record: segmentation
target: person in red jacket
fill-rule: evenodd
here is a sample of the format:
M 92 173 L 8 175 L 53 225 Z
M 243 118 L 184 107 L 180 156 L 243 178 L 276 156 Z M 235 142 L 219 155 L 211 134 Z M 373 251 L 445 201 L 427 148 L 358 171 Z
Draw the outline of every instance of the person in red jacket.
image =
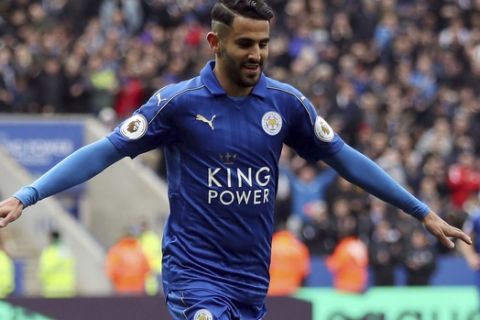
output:
M 475 155 L 469 151 L 461 152 L 458 157 L 457 162 L 450 166 L 448 173 L 448 183 L 451 193 L 451 200 L 454 206 L 459 209 L 462 209 L 464 203 L 471 193 L 476 192 L 480 190 L 480 171 L 475 166 Z
M 273 234 L 272 243 L 272 251 L 270 269 L 270 283 L 268 295 L 289 295 L 294 293 L 302 284 L 305 278 L 310 273 L 310 255 L 307 246 L 295 237 L 293 233 L 287 230 L 280 230 Z
M 117 241 L 110 249 L 108 252 L 106 260 L 106 273 L 111 280 L 116 292 L 120 294 L 141 294 L 145 293 L 145 282 L 150 272 L 149 264 L 138 239 L 128 233 Z

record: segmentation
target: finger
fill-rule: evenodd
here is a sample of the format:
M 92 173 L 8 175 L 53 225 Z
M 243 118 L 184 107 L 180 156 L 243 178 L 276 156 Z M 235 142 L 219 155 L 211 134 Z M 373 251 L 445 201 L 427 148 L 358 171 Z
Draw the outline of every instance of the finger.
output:
M 3 217 L 7 215 L 10 211 L 10 209 L 9 208 L 5 206 L 4 208 L 2 205 L 2 203 L 0 203 L 0 217 Z
M 0 228 L 3 228 L 7 226 L 8 224 L 7 220 L 5 219 L 7 218 L 0 218 Z
M 449 236 L 459 239 L 466 243 L 470 245 L 473 243 L 471 237 L 470 237 L 458 228 L 454 228 L 449 234 Z
M 452 240 L 445 236 L 441 236 L 440 239 L 441 243 L 446 247 L 449 249 L 453 249 L 455 246 L 454 242 Z
M 4 228 L 5 227 L 10 223 L 16 220 L 20 214 L 21 213 L 17 210 L 13 210 L 5 217 L 2 219 L 0 219 L 0 228 Z
M 0 228 L 2 228 L 6 227 L 9 223 L 8 214 L 7 217 L 3 218 L 0 219 Z

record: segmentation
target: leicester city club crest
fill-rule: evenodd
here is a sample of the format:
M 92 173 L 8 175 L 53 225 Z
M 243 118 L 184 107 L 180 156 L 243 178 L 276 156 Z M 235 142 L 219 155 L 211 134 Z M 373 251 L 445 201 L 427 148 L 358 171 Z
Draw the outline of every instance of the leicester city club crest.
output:
M 201 309 L 196 312 L 194 316 L 194 320 L 213 320 L 213 316 L 212 316 L 211 312 L 206 309 Z
M 264 131 L 268 134 L 272 136 L 276 135 L 281 131 L 282 125 L 282 119 L 280 115 L 276 112 L 271 111 L 266 113 L 265 113 L 263 117 L 262 118 L 262 127 Z

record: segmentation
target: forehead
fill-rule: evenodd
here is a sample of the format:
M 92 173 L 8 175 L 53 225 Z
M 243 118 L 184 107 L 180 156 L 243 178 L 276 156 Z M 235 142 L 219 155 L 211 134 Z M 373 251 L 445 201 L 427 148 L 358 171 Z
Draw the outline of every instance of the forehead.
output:
M 244 17 L 240 16 L 236 16 L 232 24 L 232 31 L 230 37 L 234 39 L 243 38 L 248 38 L 257 40 L 269 38 L 270 28 L 270 23 L 265 20 L 258 20 Z

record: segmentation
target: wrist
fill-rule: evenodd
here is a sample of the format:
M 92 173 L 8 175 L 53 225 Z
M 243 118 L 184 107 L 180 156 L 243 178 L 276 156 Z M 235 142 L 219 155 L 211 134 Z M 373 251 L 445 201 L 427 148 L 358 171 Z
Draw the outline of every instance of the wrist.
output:
M 24 186 L 26 187 L 23 187 L 14 194 L 13 198 L 17 199 L 22 205 L 24 209 L 25 208 L 34 204 L 38 201 L 38 194 L 37 190 L 33 187 L 29 186 Z

